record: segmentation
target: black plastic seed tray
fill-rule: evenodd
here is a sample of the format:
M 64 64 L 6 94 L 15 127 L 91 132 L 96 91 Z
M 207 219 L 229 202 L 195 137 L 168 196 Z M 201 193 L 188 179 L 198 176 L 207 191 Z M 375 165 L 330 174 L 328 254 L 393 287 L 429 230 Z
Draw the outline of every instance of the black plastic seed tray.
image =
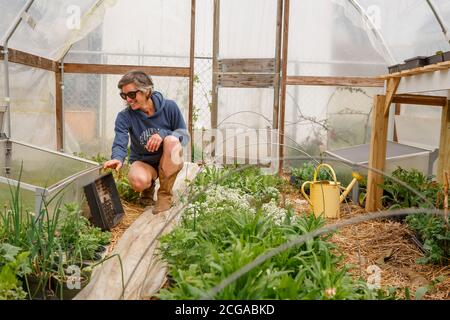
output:
M 108 173 L 88 185 L 84 186 L 84 190 L 92 216 L 94 225 L 101 228 L 103 230 L 109 230 L 118 224 L 124 215 L 124 211 L 112 173 Z
M 420 56 L 408 59 L 407 59 L 404 61 L 406 65 L 405 68 L 407 69 L 411 69 L 425 66 L 426 64 L 427 66 L 427 57 L 423 56 Z
M 429 65 L 439 63 L 444 61 L 444 55 L 442 54 L 437 54 L 432 56 L 431 56 L 427 58 L 427 64 Z
M 406 63 L 402 63 L 404 64 L 399 64 L 399 71 L 409 70 L 407 69 L 409 69 Z
M 443 54 L 444 58 L 444 61 L 450 61 L 450 51 L 448 51 Z
M 399 72 L 400 70 L 400 65 L 398 64 L 390 66 L 388 68 L 390 74 L 393 73 Z

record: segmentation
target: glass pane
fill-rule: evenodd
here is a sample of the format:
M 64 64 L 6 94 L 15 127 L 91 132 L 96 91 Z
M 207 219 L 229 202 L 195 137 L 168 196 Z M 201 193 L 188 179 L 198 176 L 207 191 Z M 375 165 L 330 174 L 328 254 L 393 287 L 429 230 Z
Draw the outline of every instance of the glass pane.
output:
M 49 187 L 60 181 L 86 169 L 95 167 L 95 164 L 47 151 L 24 145 L 16 142 L 12 142 L 10 170 L 10 178 L 18 181 L 21 174 L 21 181 L 36 186 L 44 188 Z M 4 167 L 8 165 L 5 161 L 5 141 L 2 139 L 2 146 L 1 150 L 3 159 Z M 3 170 L 2 175 L 5 174 Z

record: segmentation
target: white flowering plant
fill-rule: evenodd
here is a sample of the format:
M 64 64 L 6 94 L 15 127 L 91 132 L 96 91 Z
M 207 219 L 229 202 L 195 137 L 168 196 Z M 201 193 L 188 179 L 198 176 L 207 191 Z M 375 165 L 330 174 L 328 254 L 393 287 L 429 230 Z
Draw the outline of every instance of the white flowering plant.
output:
M 278 204 L 279 190 L 278 179 L 264 176 L 255 168 L 232 171 L 228 168 L 223 169 L 207 168 L 193 185 L 189 204 L 182 214 L 182 221 L 172 232 L 160 238 L 160 253 L 163 260 L 167 263 L 170 277 L 174 280 L 174 284 L 168 288 L 162 289 L 158 295 L 162 299 L 198 299 L 229 275 L 238 270 L 269 250 L 323 226 L 324 220 L 313 215 L 305 216 L 297 216 L 291 208 L 280 208 Z M 341 260 L 327 236 L 312 239 L 303 244 L 292 247 L 276 255 L 245 274 L 218 293 L 214 298 L 221 299 L 351 299 L 374 298 L 373 293 L 365 287 L 365 282 L 352 280 L 347 274 L 346 268 L 338 270 L 336 266 Z

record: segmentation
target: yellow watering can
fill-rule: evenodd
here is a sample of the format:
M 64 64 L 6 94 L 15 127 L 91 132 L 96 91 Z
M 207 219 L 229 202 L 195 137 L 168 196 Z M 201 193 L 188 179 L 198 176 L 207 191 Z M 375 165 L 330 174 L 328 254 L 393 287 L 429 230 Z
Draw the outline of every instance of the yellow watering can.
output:
M 340 182 L 337 181 L 335 172 L 330 165 L 324 163 L 318 165 L 314 173 L 313 180 L 304 182 L 301 187 L 301 192 L 311 206 L 316 217 L 317 217 L 323 214 L 326 218 L 339 218 L 340 213 L 339 211 L 340 203 L 344 200 L 357 181 L 363 180 L 362 178 L 358 173 L 354 172 L 352 173 L 353 179 L 346 188 L 340 186 Z M 317 181 L 318 174 L 321 167 L 327 167 L 331 173 L 333 181 L 321 180 Z M 307 184 L 310 184 L 310 196 L 307 195 L 304 189 Z M 343 190 L 342 194 L 339 193 L 342 188 Z

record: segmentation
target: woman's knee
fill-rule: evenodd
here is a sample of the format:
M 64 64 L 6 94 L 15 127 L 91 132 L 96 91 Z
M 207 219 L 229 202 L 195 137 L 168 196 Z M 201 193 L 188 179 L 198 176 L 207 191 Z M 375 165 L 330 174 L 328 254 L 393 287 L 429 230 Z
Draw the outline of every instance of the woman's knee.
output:
M 147 184 L 148 184 L 145 178 L 143 177 L 132 175 L 128 175 L 128 179 L 130 184 L 134 191 L 139 192 L 140 192 L 144 190 L 148 187 Z
M 181 144 L 178 138 L 172 135 L 171 135 L 164 137 L 163 144 L 164 152 L 168 152 L 170 153 L 176 148 L 182 147 L 181 146 Z
M 131 186 L 136 192 L 140 192 L 151 186 L 152 180 L 148 178 L 148 174 L 147 174 L 143 172 L 139 172 L 136 170 L 131 170 L 128 174 L 128 179 Z

